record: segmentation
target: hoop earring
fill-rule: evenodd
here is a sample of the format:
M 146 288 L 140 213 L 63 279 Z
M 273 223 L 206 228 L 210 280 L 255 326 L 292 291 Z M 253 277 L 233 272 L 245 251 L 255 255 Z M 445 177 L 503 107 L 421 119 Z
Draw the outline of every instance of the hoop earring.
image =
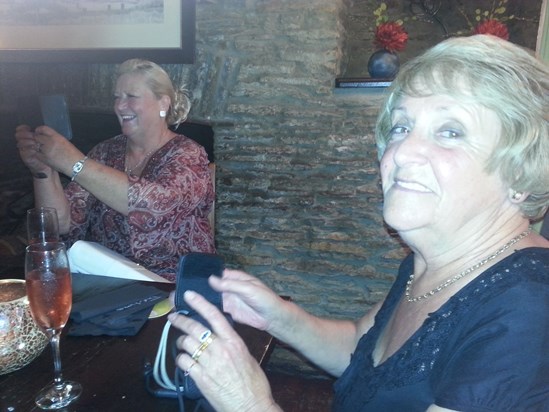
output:
M 166 116 L 166 111 L 162 110 L 160 110 L 159 114 L 161 118 L 165 118 Z

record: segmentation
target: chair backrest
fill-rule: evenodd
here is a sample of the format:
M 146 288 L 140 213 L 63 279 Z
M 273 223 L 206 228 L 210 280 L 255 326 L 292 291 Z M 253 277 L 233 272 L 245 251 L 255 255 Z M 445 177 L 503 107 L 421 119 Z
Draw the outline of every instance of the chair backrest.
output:
M 545 215 L 540 231 L 540 234 L 549 240 L 549 210 Z
M 214 201 L 212 205 L 212 209 L 208 216 L 212 232 L 212 233 L 215 237 L 215 198 Z M 210 171 L 210 175 L 212 182 L 214 193 L 215 195 L 216 189 L 216 182 L 215 180 L 216 166 L 214 162 L 210 162 L 208 166 Z

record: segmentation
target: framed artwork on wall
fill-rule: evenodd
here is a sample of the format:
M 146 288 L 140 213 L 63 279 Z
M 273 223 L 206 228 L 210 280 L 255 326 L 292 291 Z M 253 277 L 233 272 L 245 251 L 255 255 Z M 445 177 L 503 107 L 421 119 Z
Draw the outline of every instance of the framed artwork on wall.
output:
M 34 62 L 56 63 L 61 62 L 106 63 L 119 63 L 129 58 L 138 57 L 152 60 L 158 63 L 193 63 L 195 52 L 195 21 L 196 17 L 195 0 L 142 0 L 138 1 L 58 0 L 13 0 L 0 4 L 0 61 L 21 63 Z
M 497 35 L 523 47 L 537 51 L 545 60 L 549 60 L 549 22 L 547 22 L 547 0 L 382 0 L 360 0 L 352 3 L 347 14 L 343 15 L 346 37 L 341 64 L 342 78 L 367 78 L 368 74 L 367 66 L 370 56 L 377 51 L 375 32 L 380 25 L 386 23 L 398 23 L 408 35 L 408 39 L 403 50 L 397 52 L 401 65 L 425 50 L 448 37 L 467 36 L 477 32 Z

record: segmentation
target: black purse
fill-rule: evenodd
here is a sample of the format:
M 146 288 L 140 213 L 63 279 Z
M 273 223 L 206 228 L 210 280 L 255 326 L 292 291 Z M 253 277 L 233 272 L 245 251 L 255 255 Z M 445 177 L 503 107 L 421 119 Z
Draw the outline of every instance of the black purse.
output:
M 145 368 L 145 382 L 147 390 L 155 396 L 160 397 L 176 398 L 179 400 L 180 410 L 184 412 L 184 399 L 198 400 L 196 410 L 215 411 L 204 398 L 193 380 L 174 364 L 178 351 L 175 343 L 181 332 L 170 328 L 171 323 L 167 321 L 162 333 L 154 365 L 146 361 Z M 224 268 L 224 261 L 219 255 L 193 252 L 181 257 L 179 261 L 174 302 L 176 311 L 196 320 L 210 328 L 209 324 L 184 301 L 183 297 L 185 290 L 192 290 L 200 294 L 222 311 L 223 311 L 222 295 L 211 288 L 207 280 L 210 275 L 221 276 Z M 173 378 L 169 377 L 167 364 L 174 371 Z M 227 319 L 232 323 L 230 316 L 226 315 Z M 156 383 L 156 388 L 152 381 Z

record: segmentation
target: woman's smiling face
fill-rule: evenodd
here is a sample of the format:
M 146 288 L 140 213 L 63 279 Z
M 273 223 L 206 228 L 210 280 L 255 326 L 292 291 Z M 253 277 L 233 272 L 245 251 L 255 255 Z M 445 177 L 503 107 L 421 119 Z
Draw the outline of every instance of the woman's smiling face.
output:
M 139 131 L 143 133 L 152 128 L 153 130 L 164 121 L 159 115 L 159 111 L 163 108 L 161 99 L 157 98 L 146 84 L 145 77 L 140 74 L 132 74 L 128 73 L 123 75 L 117 80 L 114 97 L 115 97 L 114 110 L 119 120 L 123 134 L 130 135 Z
M 494 112 L 482 106 L 466 103 L 444 95 L 431 95 L 424 97 L 403 97 L 393 110 L 391 135 L 381 161 L 381 172 L 384 197 L 384 218 L 388 225 L 400 232 L 429 227 L 439 230 L 454 230 L 469 222 L 487 219 L 500 209 L 506 200 L 507 190 L 498 173 L 488 174 L 485 169 L 488 159 L 495 147 L 501 131 L 501 123 Z

